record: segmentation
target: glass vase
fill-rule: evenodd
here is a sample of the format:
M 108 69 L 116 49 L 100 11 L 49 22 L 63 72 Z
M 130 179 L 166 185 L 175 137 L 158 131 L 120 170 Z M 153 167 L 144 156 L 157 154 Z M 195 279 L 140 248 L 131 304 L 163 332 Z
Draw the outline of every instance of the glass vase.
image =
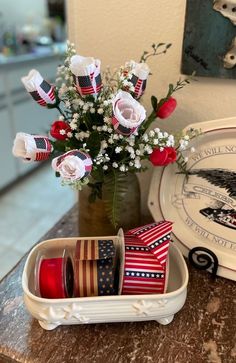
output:
M 91 203 L 88 200 L 91 190 L 88 186 L 84 187 L 82 191 L 79 192 L 79 236 L 102 236 L 115 235 L 120 227 L 125 231 L 140 225 L 140 218 L 141 214 L 140 210 L 141 206 L 140 195 L 140 188 L 138 179 L 136 174 L 132 173 L 127 173 L 125 180 L 127 188 L 127 191 L 122 196 L 119 218 L 119 222 L 115 229 L 107 215 L 103 200 L 97 198 L 95 202 Z

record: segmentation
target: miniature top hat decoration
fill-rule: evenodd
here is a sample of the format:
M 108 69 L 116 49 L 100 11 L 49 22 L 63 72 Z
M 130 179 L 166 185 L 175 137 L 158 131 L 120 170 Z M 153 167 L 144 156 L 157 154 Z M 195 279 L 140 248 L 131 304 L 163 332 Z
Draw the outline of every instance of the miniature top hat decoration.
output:
M 124 272 L 122 294 L 130 295 L 137 294 L 160 294 L 166 292 L 168 273 L 168 252 L 170 240 L 170 234 L 172 230 L 172 222 L 166 221 L 161 221 L 161 222 L 149 224 L 129 231 L 125 234 L 125 251 Z

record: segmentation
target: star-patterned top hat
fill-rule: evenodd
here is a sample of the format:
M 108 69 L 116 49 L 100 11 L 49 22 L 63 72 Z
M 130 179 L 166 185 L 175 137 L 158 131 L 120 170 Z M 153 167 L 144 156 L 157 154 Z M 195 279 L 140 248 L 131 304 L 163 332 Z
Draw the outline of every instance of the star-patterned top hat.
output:
M 125 234 L 125 246 L 124 267 L 124 271 L 122 291 L 122 295 L 145 294 L 160 294 L 166 291 L 168 276 L 168 254 L 170 239 L 170 234 L 172 230 L 172 222 L 166 221 L 161 221 L 161 222 L 149 224 L 129 231 Z

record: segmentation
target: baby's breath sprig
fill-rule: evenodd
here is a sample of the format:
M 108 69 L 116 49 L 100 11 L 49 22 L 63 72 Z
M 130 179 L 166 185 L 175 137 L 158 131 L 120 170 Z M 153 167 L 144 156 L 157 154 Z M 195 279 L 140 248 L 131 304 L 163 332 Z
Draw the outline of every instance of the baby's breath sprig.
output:
M 83 189 L 83 187 L 89 183 L 89 178 L 83 178 L 83 179 L 71 181 L 68 180 L 68 181 L 64 179 L 61 180 L 61 185 L 64 186 L 69 186 L 73 189 L 75 190 L 79 190 L 79 191 Z
M 178 174 L 183 174 L 187 177 L 188 177 L 189 171 L 187 167 L 188 158 L 184 154 L 185 151 L 195 152 L 195 148 L 190 146 L 190 141 L 201 135 L 201 130 L 190 127 L 186 132 L 185 135 L 181 132 L 175 134 L 175 139 L 177 155 L 178 155 L 176 162 L 177 165 L 179 170 Z

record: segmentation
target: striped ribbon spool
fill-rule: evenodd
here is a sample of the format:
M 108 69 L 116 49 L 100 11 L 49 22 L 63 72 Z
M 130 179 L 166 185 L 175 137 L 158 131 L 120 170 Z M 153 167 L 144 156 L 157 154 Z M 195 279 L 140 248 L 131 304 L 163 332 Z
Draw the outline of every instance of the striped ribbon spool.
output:
M 84 240 L 78 240 L 76 244 L 74 271 L 74 296 L 79 297 L 114 295 L 115 293 L 115 282 L 114 278 L 115 272 L 114 260 L 115 256 L 115 248 L 112 240 L 103 240 L 88 239 Z
M 172 230 L 172 222 L 166 221 L 162 221 L 158 223 L 154 223 L 128 231 L 125 235 L 125 251 L 124 272 L 122 294 L 132 295 L 133 294 L 159 294 L 165 292 L 167 284 L 167 270 L 168 252 L 170 240 L 170 234 Z

